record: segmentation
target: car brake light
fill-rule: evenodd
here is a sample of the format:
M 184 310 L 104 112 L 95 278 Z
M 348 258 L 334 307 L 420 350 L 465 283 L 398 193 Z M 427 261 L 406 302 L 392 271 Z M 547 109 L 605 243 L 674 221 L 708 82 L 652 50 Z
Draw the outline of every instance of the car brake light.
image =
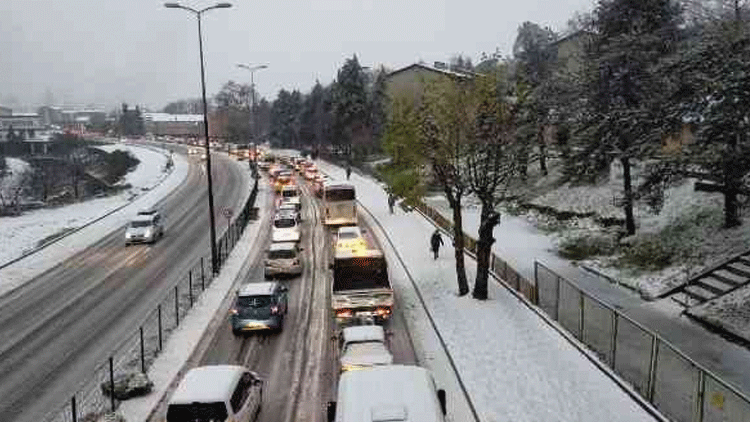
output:
M 387 315 L 391 313 L 390 309 L 386 308 L 377 308 L 376 313 L 380 316 Z
M 235 315 L 239 314 L 238 313 L 238 310 L 234 308 L 230 309 L 230 314 Z
M 345 318 L 352 317 L 353 315 L 352 311 L 348 309 L 342 309 L 336 311 L 336 316 L 340 318 Z

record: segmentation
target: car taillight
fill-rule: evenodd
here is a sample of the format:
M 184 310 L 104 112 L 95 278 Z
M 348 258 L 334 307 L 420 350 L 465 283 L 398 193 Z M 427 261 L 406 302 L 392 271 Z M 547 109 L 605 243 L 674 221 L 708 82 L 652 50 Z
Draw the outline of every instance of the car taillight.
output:
M 336 316 L 340 318 L 348 318 L 353 316 L 353 312 L 351 310 L 347 309 L 336 310 Z
M 236 315 L 238 314 L 238 310 L 234 308 L 233 308 L 229 311 L 231 315 Z
M 278 313 L 279 311 L 279 307 L 277 306 L 272 306 L 270 310 L 272 315 L 274 315 Z

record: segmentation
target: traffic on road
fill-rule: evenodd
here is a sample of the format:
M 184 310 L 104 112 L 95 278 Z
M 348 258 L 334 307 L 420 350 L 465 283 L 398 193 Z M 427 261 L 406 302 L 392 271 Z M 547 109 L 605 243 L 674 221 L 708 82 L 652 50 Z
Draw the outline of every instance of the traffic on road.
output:
M 414 350 L 410 347 L 403 317 L 395 306 L 394 293 L 389 283 L 387 262 L 379 244 L 357 215 L 356 192 L 353 186 L 342 182 L 332 182 L 316 189 L 320 174 L 312 162 L 299 157 L 266 155 L 259 168 L 264 169 L 264 181 L 275 196 L 262 259 L 238 288 L 224 328 L 214 334 L 207 352 L 198 365 L 201 371 L 233 366 L 263 379 L 263 397 L 255 421 L 359 421 L 362 412 L 371 412 L 381 420 L 392 420 L 399 415 L 422 415 L 417 420 L 442 421 L 445 413 L 445 391 L 437 388 L 429 371 L 416 367 Z M 392 389 L 413 388 L 415 373 L 425 382 L 414 393 L 415 401 L 405 403 L 394 396 L 379 392 L 378 384 L 389 384 Z M 216 408 L 222 415 L 231 414 L 233 404 Z M 360 395 L 364 391 L 379 404 L 375 407 Z M 235 396 L 242 396 L 243 385 L 236 385 Z M 196 402 L 196 413 L 203 412 L 204 404 Z M 169 409 L 160 414 L 169 421 Z M 238 402 L 233 406 L 241 410 L 245 404 Z M 321 188 L 323 193 L 319 199 L 314 193 Z

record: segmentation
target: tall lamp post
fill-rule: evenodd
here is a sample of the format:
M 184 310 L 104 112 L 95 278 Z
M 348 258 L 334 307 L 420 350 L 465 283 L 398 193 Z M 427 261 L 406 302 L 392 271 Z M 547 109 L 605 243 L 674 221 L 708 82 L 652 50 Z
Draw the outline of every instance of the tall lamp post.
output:
M 212 271 L 215 275 L 219 270 L 218 255 L 216 241 L 216 234 L 212 185 L 211 157 L 210 153 L 209 134 L 207 111 L 207 106 L 205 80 L 205 73 L 202 38 L 201 18 L 202 14 L 210 10 L 215 9 L 232 7 L 231 3 L 220 3 L 198 10 L 176 3 L 164 3 L 165 8 L 183 9 L 192 13 L 196 16 L 198 25 L 199 51 L 200 58 L 201 80 L 204 123 L 206 166 L 209 208 L 211 253 Z
M 251 72 L 251 119 L 252 129 L 251 134 L 253 138 L 253 142 L 257 142 L 256 137 L 256 125 L 257 123 L 255 113 L 256 101 L 255 94 L 254 75 L 255 71 L 265 69 L 269 66 L 265 64 L 257 65 L 237 64 L 237 67 L 245 69 Z

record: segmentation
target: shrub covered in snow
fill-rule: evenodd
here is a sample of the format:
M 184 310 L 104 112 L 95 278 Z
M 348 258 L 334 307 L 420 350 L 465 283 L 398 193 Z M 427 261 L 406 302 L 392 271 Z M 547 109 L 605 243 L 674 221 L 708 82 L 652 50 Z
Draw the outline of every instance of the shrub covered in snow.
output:
M 613 233 L 599 232 L 591 232 L 593 233 L 578 234 L 573 236 L 565 237 L 558 245 L 558 251 L 559 255 L 567 259 L 574 260 L 580 260 L 595 256 L 606 256 L 611 255 L 616 251 L 617 245 L 617 241 L 616 237 Z

